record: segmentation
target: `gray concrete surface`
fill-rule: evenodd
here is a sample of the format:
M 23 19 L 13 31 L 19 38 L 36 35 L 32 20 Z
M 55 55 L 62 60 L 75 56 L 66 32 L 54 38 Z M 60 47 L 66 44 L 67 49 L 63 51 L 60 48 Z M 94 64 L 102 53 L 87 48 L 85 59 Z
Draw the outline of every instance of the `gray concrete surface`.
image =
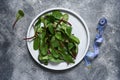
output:
M 120 0 L 0 0 L 0 80 L 120 80 Z M 92 50 L 92 45 L 94 37 L 96 33 L 95 29 L 98 21 L 101 17 L 106 17 L 108 20 L 108 25 L 105 31 L 104 40 L 104 42 L 101 47 L 100 55 L 93 61 L 92 65 L 92 69 L 87 69 L 84 64 L 84 60 L 77 66 L 71 69 L 64 71 L 52 71 L 44 68 L 37 64 L 31 57 L 27 48 L 26 41 L 23 41 L 23 39 L 26 35 L 28 27 L 33 18 L 38 14 L 44 10 L 48 9 L 49 8 L 53 8 L 55 7 L 61 7 L 70 9 L 76 12 L 77 13 L 84 19 L 87 24 L 90 31 L 91 43 L 90 48 L 88 49 Z M 15 16 L 16 12 L 20 9 L 24 10 L 25 14 L 25 17 L 19 21 L 16 25 L 16 27 L 13 31 L 12 27 L 12 24 L 15 19 Z

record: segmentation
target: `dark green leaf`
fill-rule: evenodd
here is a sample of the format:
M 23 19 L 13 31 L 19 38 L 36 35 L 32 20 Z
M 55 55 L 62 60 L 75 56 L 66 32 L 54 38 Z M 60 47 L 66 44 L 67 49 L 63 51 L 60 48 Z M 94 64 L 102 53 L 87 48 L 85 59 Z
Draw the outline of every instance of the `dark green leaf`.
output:
M 72 57 L 66 53 L 61 53 L 62 56 L 64 60 L 68 63 L 74 63 L 74 61 Z
M 75 45 L 72 43 L 68 43 L 68 49 L 71 50 Z
M 45 21 L 42 23 L 44 23 L 44 27 L 49 27 L 47 26 L 49 22 L 47 20 L 43 20 Z
M 62 13 L 59 11 L 56 10 L 52 12 L 52 14 L 56 19 L 60 19 L 62 17 Z
M 68 14 L 64 14 L 63 16 L 63 20 L 68 21 L 68 16 L 69 18 Z
M 54 29 L 52 24 L 50 24 L 49 23 L 48 28 L 51 34 L 54 34 Z
M 67 62 L 68 63 L 74 63 L 74 61 L 71 55 L 69 55 L 68 51 L 67 53 L 67 48 L 65 47 L 57 49 L 59 50 L 61 55 L 62 55 L 63 60 Z
M 61 27 L 65 32 L 66 28 L 66 25 L 67 24 L 63 23 L 62 22 Z
M 63 62 L 63 60 L 52 58 L 48 59 L 52 62 L 57 63 Z
M 48 60 L 48 55 L 44 56 L 39 56 L 40 60 Z
M 38 33 L 42 33 L 43 29 L 43 28 L 38 25 L 36 28 L 36 30 Z
M 41 40 L 45 40 L 44 39 L 46 35 L 46 31 L 42 31 L 44 30 L 41 31 L 43 32 L 38 35 Z
M 44 21 L 44 17 L 40 17 L 42 24 Z
M 46 56 L 39 55 L 38 58 L 38 60 L 42 63 L 46 65 L 48 64 L 48 55 Z
M 51 15 L 47 15 L 46 17 L 45 15 L 45 19 L 50 23 L 54 23 L 56 21 L 55 17 Z
M 35 26 L 37 26 L 41 24 L 41 19 L 40 16 L 35 24 Z
M 76 45 L 76 47 L 75 52 L 78 53 L 78 45 Z
M 61 32 L 56 32 L 55 37 L 59 40 L 63 40 Z
M 77 44 L 74 44 L 74 46 L 71 50 L 72 55 L 75 59 L 78 53 L 78 48 Z
M 24 17 L 24 12 L 22 10 L 18 10 L 18 14 L 17 12 L 16 17 L 18 19 L 22 19 L 20 18 Z
M 56 51 L 55 49 L 51 48 L 50 47 L 50 51 L 53 56 L 53 57 L 58 58 L 59 56 L 59 55 Z
M 37 36 L 34 40 L 33 46 L 34 50 L 37 50 L 39 47 L 39 38 Z
M 48 45 L 47 45 L 43 44 L 45 45 L 40 46 L 40 54 L 42 55 L 46 55 L 48 51 Z
M 58 58 L 57 59 L 55 58 L 50 54 L 49 57 L 50 62 L 59 63 L 64 61 Z
M 39 42 L 39 43 L 41 49 L 41 45 L 42 47 L 45 43 L 45 40 L 44 42 L 41 38 Z
M 52 37 L 50 42 L 52 47 L 58 47 L 59 46 L 59 42 L 58 41 L 55 37 L 54 35 L 53 37 Z
M 69 26 L 67 26 L 65 31 L 68 36 L 72 35 L 71 34 L 72 28 Z
M 61 27 L 68 36 L 70 36 L 71 35 L 72 27 L 67 25 L 68 24 L 62 23 L 62 26 Z
M 69 37 L 73 40 L 72 41 L 77 43 L 78 45 L 80 43 L 79 39 L 73 35 L 72 35 Z

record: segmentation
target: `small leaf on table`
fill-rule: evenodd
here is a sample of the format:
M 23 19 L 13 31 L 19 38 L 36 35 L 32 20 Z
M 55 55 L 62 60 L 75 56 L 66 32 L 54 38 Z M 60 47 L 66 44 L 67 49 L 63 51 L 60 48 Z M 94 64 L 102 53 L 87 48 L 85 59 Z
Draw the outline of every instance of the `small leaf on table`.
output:
M 16 13 L 16 18 L 15 22 L 14 22 L 12 27 L 13 27 L 14 30 L 15 25 L 19 19 L 20 20 L 23 16 L 24 18 L 24 12 L 22 10 L 18 10 L 17 15 Z

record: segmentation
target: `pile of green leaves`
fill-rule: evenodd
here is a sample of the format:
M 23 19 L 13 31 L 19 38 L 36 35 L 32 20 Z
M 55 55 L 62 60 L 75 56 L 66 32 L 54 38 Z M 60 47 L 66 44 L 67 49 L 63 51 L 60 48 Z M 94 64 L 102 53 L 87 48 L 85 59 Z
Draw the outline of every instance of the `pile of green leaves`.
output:
M 70 26 L 72 26 L 68 21 L 69 17 L 68 14 L 60 12 L 61 11 L 56 10 L 51 12 L 50 12 L 43 15 L 39 17 L 35 23 L 34 29 L 35 33 L 34 38 L 33 36 L 34 40 L 33 38 L 34 41 L 33 46 L 34 50 L 39 50 L 39 53 L 38 60 L 42 63 L 46 65 L 50 62 L 56 63 L 65 62 L 70 63 L 74 63 L 74 59 L 75 59 L 78 52 L 78 45 L 80 42 L 78 38 L 74 36 L 71 32 L 72 32 L 72 27 Z

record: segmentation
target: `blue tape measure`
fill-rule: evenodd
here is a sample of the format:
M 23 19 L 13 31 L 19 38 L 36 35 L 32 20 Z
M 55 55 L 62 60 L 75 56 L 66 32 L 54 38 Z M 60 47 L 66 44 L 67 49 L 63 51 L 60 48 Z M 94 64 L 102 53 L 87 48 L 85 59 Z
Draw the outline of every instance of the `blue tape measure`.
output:
M 94 50 L 94 52 L 88 51 L 85 56 L 84 59 L 86 65 L 88 68 L 91 64 L 91 61 L 97 57 L 99 53 L 99 48 L 101 45 L 103 41 L 103 33 L 106 27 L 107 21 L 107 19 L 103 17 L 103 18 L 100 19 L 98 23 L 98 25 L 96 29 L 98 33 L 97 33 L 95 37 L 93 46 Z

